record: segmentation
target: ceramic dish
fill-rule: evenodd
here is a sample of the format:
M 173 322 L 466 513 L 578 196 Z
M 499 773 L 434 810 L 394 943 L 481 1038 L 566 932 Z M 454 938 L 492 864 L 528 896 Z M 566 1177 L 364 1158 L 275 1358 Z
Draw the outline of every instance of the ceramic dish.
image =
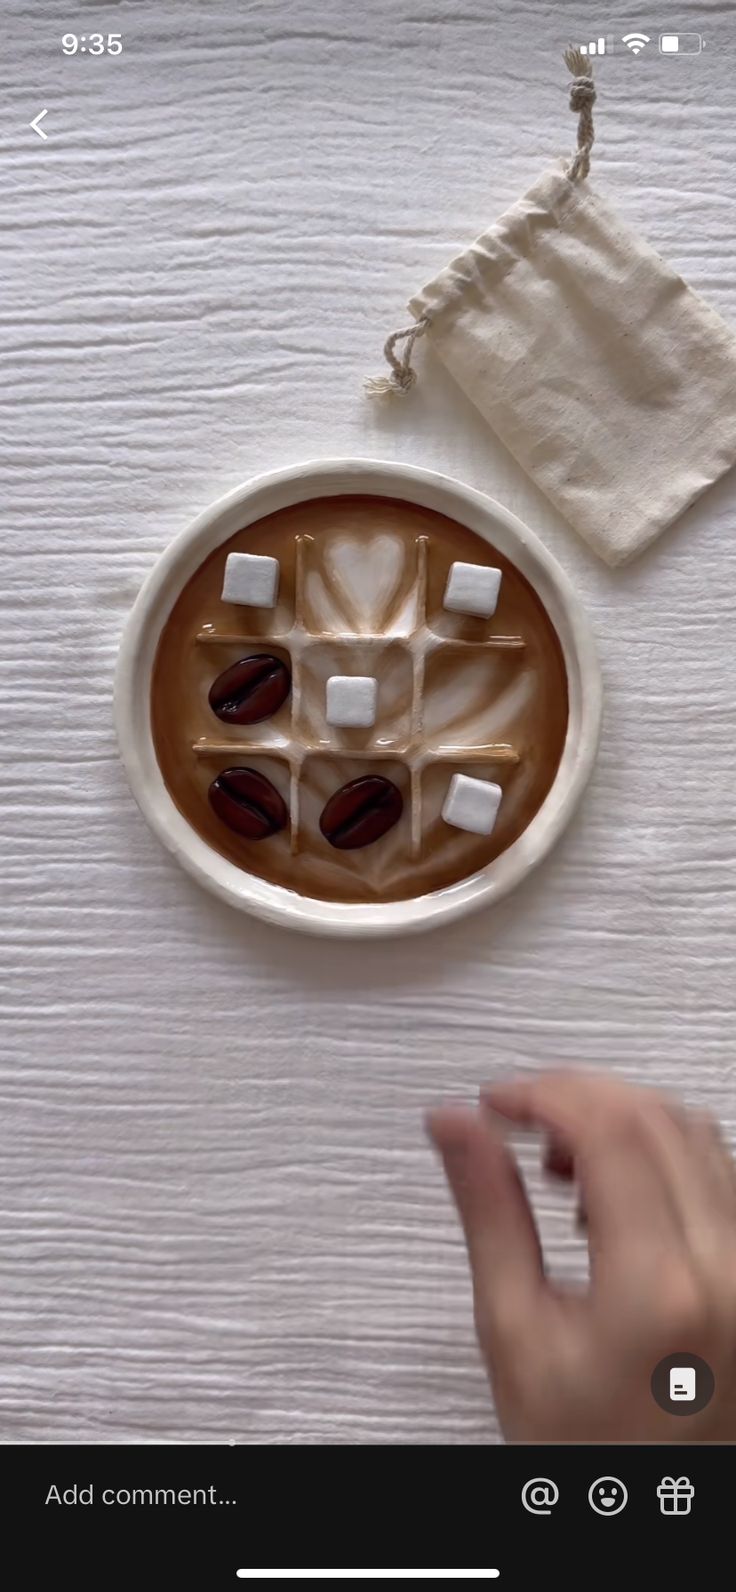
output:
M 589 624 L 566 576 L 532 532 L 494 500 L 444 476 L 410 466 L 358 460 L 314 462 L 258 478 L 211 505 L 161 556 L 136 601 L 124 634 L 116 679 L 115 710 L 121 752 L 133 794 L 152 829 L 195 879 L 237 908 L 312 933 L 375 937 L 430 928 L 504 896 L 552 847 L 574 810 L 594 764 L 600 727 L 601 681 Z M 383 772 L 404 794 L 404 814 L 391 837 L 358 851 L 336 853 L 319 836 L 319 806 L 345 779 Z M 208 707 L 205 685 L 245 652 L 272 650 L 293 673 L 291 699 L 266 726 L 218 726 Z M 210 778 L 244 760 L 280 788 L 288 818 L 283 834 L 253 847 L 219 828 L 206 801 Z M 441 593 L 455 541 L 459 556 L 503 567 L 517 635 L 443 612 Z M 285 560 L 278 604 L 266 614 L 220 602 L 226 549 L 269 551 L 264 528 L 295 547 Z M 441 820 L 442 794 L 457 771 L 499 780 L 504 789 L 501 826 L 492 845 L 451 829 Z M 328 725 L 324 712 L 326 680 L 340 674 L 375 675 L 384 708 L 372 730 L 343 732 Z M 535 736 L 542 742 L 555 715 L 547 668 L 532 631 L 550 635 L 566 699 L 546 786 L 533 785 Z M 522 703 L 522 745 L 514 746 L 514 733 L 495 735 L 493 699 L 498 679 L 509 702 Z M 391 534 L 391 516 L 406 521 L 399 540 Z

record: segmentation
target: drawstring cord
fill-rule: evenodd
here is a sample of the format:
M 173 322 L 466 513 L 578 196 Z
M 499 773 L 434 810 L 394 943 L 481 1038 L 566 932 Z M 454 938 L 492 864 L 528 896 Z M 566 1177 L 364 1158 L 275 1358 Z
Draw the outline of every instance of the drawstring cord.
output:
M 593 118 L 593 106 L 596 100 L 596 90 L 592 78 L 592 66 L 589 57 L 583 56 L 579 49 L 569 47 L 564 56 L 565 62 L 573 77 L 570 87 L 570 109 L 578 115 L 577 150 L 567 170 L 568 178 L 574 183 L 587 177 L 590 169 L 590 158 L 595 136 Z M 364 389 L 370 397 L 405 396 L 415 384 L 417 377 L 411 362 L 414 346 L 417 340 L 424 335 L 430 325 L 430 316 L 424 315 L 409 327 L 392 333 L 384 345 L 384 357 L 390 368 L 390 373 L 364 379 Z M 405 345 L 400 358 L 395 351 L 400 343 Z
M 415 342 L 423 335 L 429 325 L 429 317 L 423 316 L 410 327 L 391 334 L 384 345 L 384 357 L 391 368 L 391 374 L 365 378 L 364 389 L 369 396 L 406 395 L 416 381 L 416 373 L 411 364 L 411 358 Z M 394 351 L 397 344 L 405 340 L 404 355 L 400 359 Z
M 591 60 L 577 49 L 571 47 L 565 53 L 564 60 L 574 79 L 570 87 L 570 109 L 578 116 L 577 151 L 566 173 L 571 181 L 578 181 L 588 176 L 590 168 L 590 156 L 595 136 L 593 117 L 593 106 L 596 100 L 596 90 L 593 81 Z

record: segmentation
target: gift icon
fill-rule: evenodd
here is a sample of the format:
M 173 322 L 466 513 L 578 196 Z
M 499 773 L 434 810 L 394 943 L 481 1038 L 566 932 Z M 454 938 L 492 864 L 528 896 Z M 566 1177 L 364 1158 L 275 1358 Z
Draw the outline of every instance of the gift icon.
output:
M 657 1490 L 661 1513 L 667 1515 L 686 1515 L 690 1513 L 695 1489 L 686 1476 L 676 1478 L 664 1476 Z

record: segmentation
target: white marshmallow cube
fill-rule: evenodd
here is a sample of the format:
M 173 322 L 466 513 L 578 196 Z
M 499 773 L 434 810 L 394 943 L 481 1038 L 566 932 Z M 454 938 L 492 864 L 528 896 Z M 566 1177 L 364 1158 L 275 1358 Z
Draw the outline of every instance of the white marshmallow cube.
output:
M 346 728 L 370 728 L 376 721 L 378 683 L 375 677 L 353 676 L 332 676 L 327 680 L 326 693 L 326 720 L 332 726 Z
M 227 556 L 222 594 L 222 601 L 258 608 L 273 608 L 276 604 L 278 594 L 280 570 L 279 561 L 272 557 L 250 554 L 232 553 Z
M 444 608 L 449 611 L 488 619 L 495 613 L 502 576 L 501 569 L 460 562 L 454 562 L 449 572 L 443 602 Z
M 442 817 L 446 823 L 469 832 L 487 836 L 493 832 L 502 796 L 502 789 L 498 784 L 457 773 L 453 775 L 442 810 Z

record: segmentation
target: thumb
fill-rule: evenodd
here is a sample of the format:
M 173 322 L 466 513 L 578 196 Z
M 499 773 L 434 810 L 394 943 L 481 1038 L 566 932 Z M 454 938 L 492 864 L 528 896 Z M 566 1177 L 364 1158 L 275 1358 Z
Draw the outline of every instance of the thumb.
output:
M 542 1256 L 535 1224 L 516 1162 L 499 1133 L 489 1120 L 487 1111 L 442 1106 L 427 1115 L 427 1132 L 439 1153 L 463 1225 L 472 1274 L 479 1333 L 490 1349 L 506 1341 L 540 1309 L 545 1290 Z

